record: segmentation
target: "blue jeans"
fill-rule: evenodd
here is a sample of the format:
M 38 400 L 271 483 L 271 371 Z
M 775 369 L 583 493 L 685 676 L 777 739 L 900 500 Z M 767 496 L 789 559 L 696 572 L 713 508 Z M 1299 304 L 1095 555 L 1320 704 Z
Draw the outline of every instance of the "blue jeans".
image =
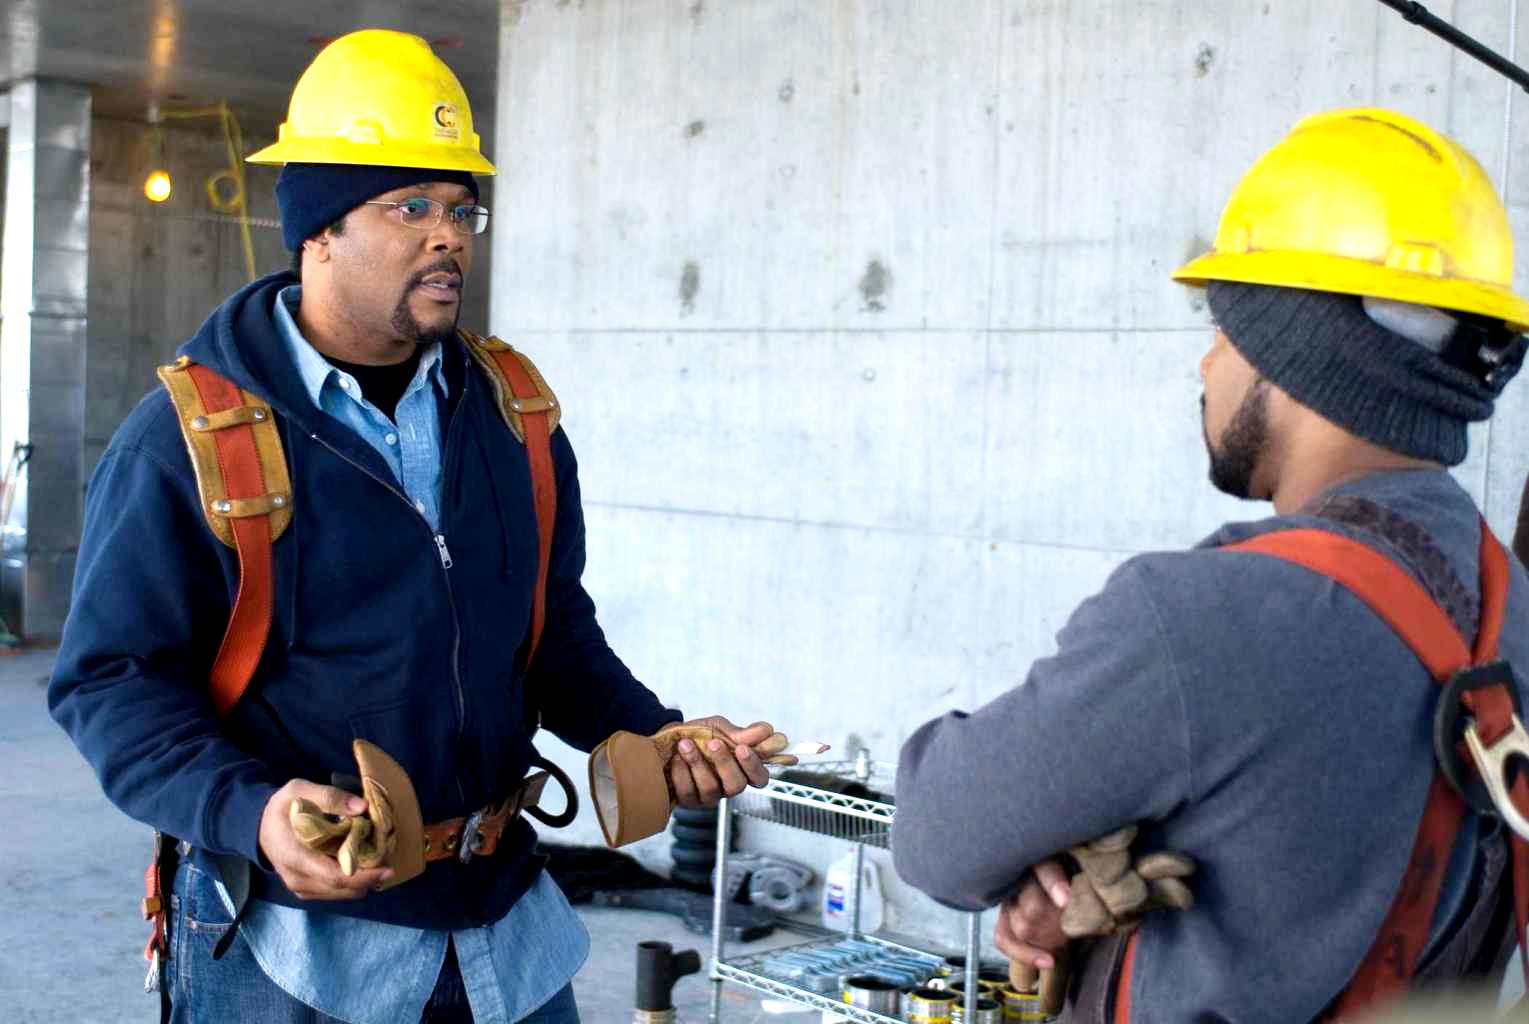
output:
M 170 996 L 172 1024 L 226 1024 L 233 1021 L 258 1021 L 262 1024 L 344 1024 L 337 1019 L 313 1009 L 290 996 L 266 977 L 242 937 L 235 937 L 221 959 L 212 960 L 213 949 L 232 922 L 211 880 L 191 863 L 183 860 L 177 870 L 172 891 L 169 935 L 170 953 L 163 981 Z M 472 1024 L 473 1018 L 453 948 L 448 947 L 448 954 L 420 1024 Z M 579 1024 L 579 1016 L 571 984 L 522 1020 L 522 1024 Z

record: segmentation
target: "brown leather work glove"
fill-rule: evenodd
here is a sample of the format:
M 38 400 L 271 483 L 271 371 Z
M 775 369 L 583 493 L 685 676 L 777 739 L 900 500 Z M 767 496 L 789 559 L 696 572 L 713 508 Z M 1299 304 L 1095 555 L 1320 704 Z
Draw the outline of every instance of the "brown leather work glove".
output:
M 1145 915 L 1159 909 L 1188 910 L 1194 905 L 1194 896 L 1183 880 L 1194 872 L 1195 864 L 1189 857 L 1173 852 L 1155 852 L 1136 857 L 1130 852 L 1139 827 L 1130 825 L 1069 850 L 1081 870 L 1072 876 L 1067 904 L 1062 910 L 1061 929 L 1071 939 L 1127 934 L 1138 926 Z M 1040 1011 L 1051 1017 L 1060 1014 L 1068 985 L 1070 949 L 1064 948 L 1053 953 L 1055 967 L 1041 972 L 1017 959 L 1010 964 L 1010 983 L 1018 992 L 1039 993 Z
M 1194 906 L 1193 893 L 1183 880 L 1195 872 L 1195 862 L 1183 854 L 1165 851 L 1133 856 L 1130 848 L 1138 833 L 1138 826 L 1132 825 L 1071 849 L 1070 853 L 1082 869 L 1072 876 L 1069 899 L 1062 915 L 1062 930 L 1071 938 L 1123 935 L 1135 929 L 1146 915 L 1156 910 L 1188 910 Z
M 328 815 L 307 799 L 296 798 L 290 806 L 289 816 L 295 836 L 305 845 L 328 856 L 336 858 L 345 876 L 353 875 L 357 869 L 384 866 L 392 868 L 395 875 L 380 888 L 387 889 L 422 874 L 425 864 L 423 820 L 412 784 L 402 767 L 374 744 L 358 739 L 352 743 L 367 805 L 366 816 Z
M 666 826 L 675 802 L 667 771 L 681 741 L 689 738 L 703 753 L 712 739 L 729 740 L 707 726 L 670 725 L 647 737 L 624 731 L 616 732 L 592 751 L 589 762 L 590 789 L 605 839 L 612 849 L 660 833 Z M 798 757 L 782 753 L 791 745 L 785 734 L 775 732 L 752 748 L 766 765 L 797 765 Z

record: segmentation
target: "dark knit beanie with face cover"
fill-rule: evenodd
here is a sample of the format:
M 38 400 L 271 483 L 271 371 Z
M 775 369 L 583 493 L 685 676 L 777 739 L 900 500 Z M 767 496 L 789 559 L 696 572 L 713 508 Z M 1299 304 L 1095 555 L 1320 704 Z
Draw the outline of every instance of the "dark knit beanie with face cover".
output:
M 1238 352 L 1264 377 L 1304 405 L 1357 436 L 1395 452 L 1452 466 L 1463 461 L 1467 453 L 1467 423 L 1490 418 L 1496 397 L 1517 370 L 1522 351 L 1517 347 L 1490 375 L 1490 383 L 1417 342 L 1380 325 L 1366 313 L 1363 299 L 1352 296 L 1293 288 L 1213 281 L 1208 283 L 1208 300 L 1214 319 Z
M 341 164 L 289 163 L 283 166 L 275 190 L 281 217 L 284 242 L 289 251 L 296 252 L 306 240 L 338 221 L 354 208 L 380 195 L 397 189 L 435 182 L 458 183 L 469 190 L 475 203 L 480 195 L 474 176 L 466 172 L 419 168 L 385 167 Z

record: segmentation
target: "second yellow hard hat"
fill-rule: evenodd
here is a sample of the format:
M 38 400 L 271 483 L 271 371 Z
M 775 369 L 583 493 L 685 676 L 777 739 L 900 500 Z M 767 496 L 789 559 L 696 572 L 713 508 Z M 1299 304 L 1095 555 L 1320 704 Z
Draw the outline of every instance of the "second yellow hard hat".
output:
M 1381 298 L 1477 314 L 1504 321 L 1512 331 L 1529 331 L 1529 301 L 1513 292 L 1513 243 L 1505 208 L 1481 166 L 1462 146 L 1418 121 L 1385 109 L 1344 109 L 1304 118 L 1241 179 L 1222 215 L 1213 249 L 1173 273 L 1174 279 L 1194 286 L 1217 280 L 1299 288 Z
M 370 29 L 347 34 L 323 48 L 293 89 L 286 121 L 279 128 L 278 141 L 247 158 L 258 164 L 317 163 L 430 168 L 492 176 L 496 169 L 482 154 L 466 93 L 454 74 L 421 37 L 397 31 Z

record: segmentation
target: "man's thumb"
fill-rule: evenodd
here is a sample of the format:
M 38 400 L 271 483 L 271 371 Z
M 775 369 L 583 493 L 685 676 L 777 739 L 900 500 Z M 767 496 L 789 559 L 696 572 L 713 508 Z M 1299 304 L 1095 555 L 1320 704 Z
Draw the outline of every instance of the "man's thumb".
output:
M 314 784 L 310 784 L 294 795 L 305 797 L 318 806 L 325 813 L 341 815 L 358 815 L 366 812 L 366 802 L 362 798 L 339 788 Z

